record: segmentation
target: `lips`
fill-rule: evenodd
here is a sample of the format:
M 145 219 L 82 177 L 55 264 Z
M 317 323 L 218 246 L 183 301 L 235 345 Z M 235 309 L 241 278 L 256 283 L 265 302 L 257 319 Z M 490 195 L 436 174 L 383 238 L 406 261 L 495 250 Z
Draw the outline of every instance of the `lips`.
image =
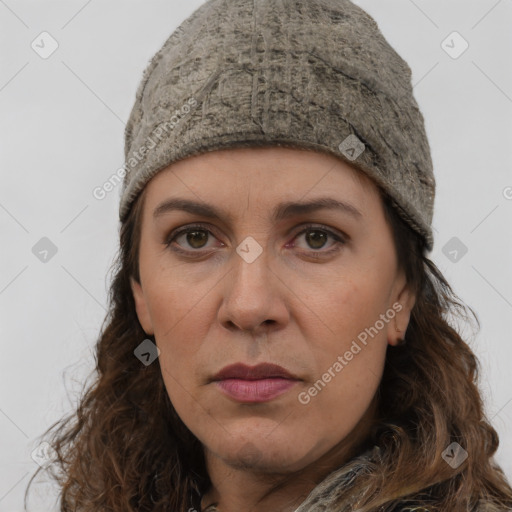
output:
M 237 363 L 225 367 L 213 377 L 213 381 L 228 379 L 257 380 L 271 378 L 282 378 L 294 380 L 300 380 L 282 367 L 271 363 L 261 363 L 253 367 L 241 363 Z
M 286 370 L 282 367 L 271 363 L 261 363 L 253 367 L 240 363 L 231 365 L 227 366 L 215 375 L 212 380 L 221 392 L 237 402 L 248 403 L 254 403 L 265 402 L 276 398 L 295 386 L 300 379 Z

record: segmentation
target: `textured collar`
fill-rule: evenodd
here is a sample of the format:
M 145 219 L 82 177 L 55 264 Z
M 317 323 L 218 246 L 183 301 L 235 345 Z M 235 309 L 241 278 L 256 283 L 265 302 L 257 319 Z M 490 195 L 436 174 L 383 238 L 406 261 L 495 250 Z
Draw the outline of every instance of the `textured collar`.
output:
M 336 507 L 333 505 L 340 494 L 346 490 L 353 482 L 356 476 L 367 470 L 370 464 L 378 459 L 380 455 L 380 448 L 376 445 L 352 459 L 346 464 L 331 473 L 315 487 L 301 504 L 294 512 L 353 512 L 352 500 Z
M 372 465 L 380 459 L 380 449 L 376 444 L 351 460 L 341 467 L 332 472 L 314 488 L 306 498 L 294 512 L 354 512 L 354 505 L 353 501 L 357 498 L 345 500 L 340 504 L 335 505 L 336 500 L 342 494 L 352 485 L 355 478 L 362 473 L 370 470 Z M 481 500 L 474 512 L 506 512 L 489 501 Z M 213 504 L 205 508 L 202 512 L 222 512 Z M 404 500 L 403 508 L 399 506 L 396 510 L 398 512 L 410 512 L 414 509 L 409 508 Z

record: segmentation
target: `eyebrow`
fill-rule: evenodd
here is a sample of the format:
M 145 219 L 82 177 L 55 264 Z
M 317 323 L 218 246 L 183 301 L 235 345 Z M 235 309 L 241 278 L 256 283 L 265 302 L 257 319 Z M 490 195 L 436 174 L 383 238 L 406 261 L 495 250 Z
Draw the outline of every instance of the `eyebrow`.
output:
M 301 214 L 309 214 L 323 209 L 340 211 L 358 220 L 363 218 L 362 213 L 351 204 L 328 197 L 322 197 L 306 202 L 284 202 L 280 203 L 273 209 L 272 216 L 275 221 L 277 221 Z M 153 212 L 153 218 L 156 219 L 166 213 L 177 210 L 221 221 L 225 218 L 233 220 L 232 216 L 207 203 L 178 198 L 174 198 L 163 201 Z

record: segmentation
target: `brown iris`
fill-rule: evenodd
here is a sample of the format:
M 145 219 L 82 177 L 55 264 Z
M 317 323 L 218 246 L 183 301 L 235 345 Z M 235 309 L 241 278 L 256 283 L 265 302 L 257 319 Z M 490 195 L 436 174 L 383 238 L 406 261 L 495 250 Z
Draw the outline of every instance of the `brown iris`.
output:
M 313 248 L 317 249 L 322 247 L 325 244 L 327 236 L 326 233 L 324 233 L 318 230 L 311 230 L 313 231 L 308 231 L 306 234 L 307 241 L 309 245 Z
M 208 234 L 206 231 L 202 230 L 196 230 L 194 231 L 189 231 L 187 234 L 187 241 L 190 245 L 191 247 L 198 248 L 202 248 L 206 242 L 208 238 Z M 199 242 L 199 245 L 195 245 L 195 242 Z M 201 242 L 205 242 L 202 244 L 201 246 Z

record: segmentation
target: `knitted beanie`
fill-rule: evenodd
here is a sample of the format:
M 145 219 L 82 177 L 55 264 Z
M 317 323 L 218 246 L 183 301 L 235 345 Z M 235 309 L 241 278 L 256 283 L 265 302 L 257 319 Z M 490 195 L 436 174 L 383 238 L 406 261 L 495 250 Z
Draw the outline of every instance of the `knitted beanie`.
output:
M 119 210 L 120 221 L 124 222 L 134 201 L 151 178 L 174 162 L 196 154 L 233 147 L 266 146 L 301 147 L 335 155 L 365 173 L 391 198 L 392 205 L 409 226 L 424 239 L 426 251 L 433 248 L 432 223 L 435 186 L 432 162 L 422 114 L 413 95 L 410 68 L 385 39 L 374 20 L 363 10 L 348 0 L 207 0 L 180 25 L 151 59 L 144 72 L 125 131 L 125 171 Z

